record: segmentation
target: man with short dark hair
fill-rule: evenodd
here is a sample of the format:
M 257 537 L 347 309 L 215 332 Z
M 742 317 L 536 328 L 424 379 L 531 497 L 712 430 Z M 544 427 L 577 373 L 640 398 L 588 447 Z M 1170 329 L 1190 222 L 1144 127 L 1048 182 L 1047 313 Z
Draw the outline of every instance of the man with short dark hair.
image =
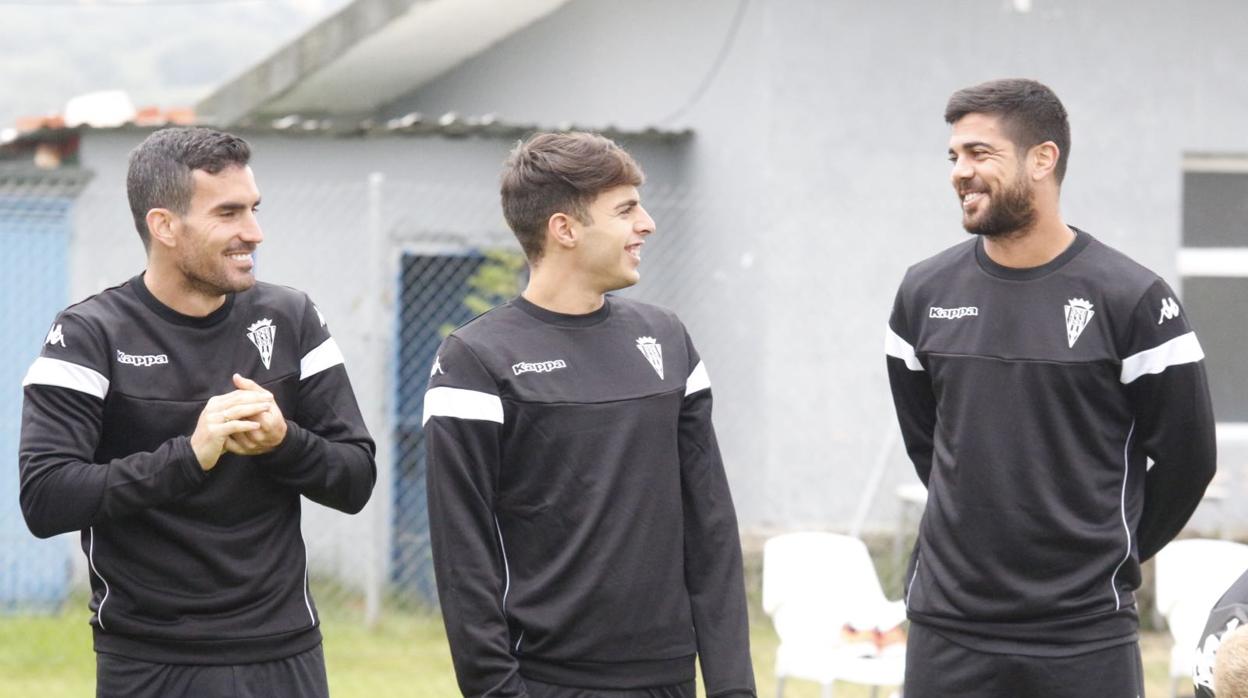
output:
M 211 696 L 315 698 L 328 695 L 318 616 L 308 588 L 306 551 L 300 532 L 301 496 L 352 514 L 366 504 L 375 481 L 374 446 L 361 417 L 337 346 L 316 306 L 300 291 L 255 281 L 253 253 L 264 238 L 255 215 L 260 197 L 249 163 L 250 147 L 236 136 L 205 128 L 174 128 L 155 132 L 132 152 L 127 184 L 135 224 L 147 250 L 147 271 L 64 310 L 54 321 L 43 349 L 25 377 L 20 456 L 20 503 L 30 531 L 41 537 L 79 530 L 89 565 L 91 622 L 97 656 L 97 695 L 104 698 Z
M 1143 693 L 1134 592 L 1140 584 L 1140 565 L 1182 529 L 1215 471 L 1214 423 L 1199 343 L 1173 291 L 1155 274 L 1062 220 L 1058 200 L 1071 142 L 1065 109 L 1050 89 L 1035 81 L 1010 78 L 959 90 L 949 101 L 951 179 L 962 210 L 963 227 L 975 237 L 909 268 L 897 294 L 886 337 L 888 372 L 904 442 L 929 496 L 908 576 L 906 600 L 910 620 L 905 688 L 906 698 L 1004 696 L 1135 698 Z
M 709 697 L 754 697 L 741 555 L 735 515 L 711 421 L 711 381 L 681 322 L 670 311 L 605 294 L 637 283 L 642 246 L 656 227 L 640 201 L 641 169 L 623 149 L 601 135 L 537 134 L 511 152 L 502 179 L 502 209 L 529 260 L 531 275 L 523 295 L 461 326 L 445 340 L 434 363 L 424 404 L 430 525 L 440 601 L 459 685 L 465 696 L 552 698 L 694 698 L 696 654 Z

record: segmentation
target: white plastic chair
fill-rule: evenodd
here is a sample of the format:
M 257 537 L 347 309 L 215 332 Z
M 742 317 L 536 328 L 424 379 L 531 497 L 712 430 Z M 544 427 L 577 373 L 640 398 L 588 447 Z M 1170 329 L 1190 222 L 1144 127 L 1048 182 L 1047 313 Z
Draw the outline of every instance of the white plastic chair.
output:
M 1185 539 L 1171 542 L 1156 555 L 1155 570 L 1156 607 L 1165 619 L 1173 640 L 1170 665 L 1171 695 L 1176 697 L 1179 679 L 1190 678 L 1195 665 L 1197 648 L 1212 607 L 1232 583 L 1236 581 L 1248 567 L 1248 545 L 1223 540 L 1201 539 Z
M 900 687 L 904 677 L 904 646 L 894 646 L 879 654 L 845 643 L 841 634 L 846 623 L 858 628 L 891 628 L 905 619 L 904 603 L 887 601 L 865 544 L 855 537 L 819 532 L 798 532 L 774 537 L 765 542 L 763 562 L 763 610 L 771 617 L 780 641 L 776 656 L 777 696 L 782 698 L 786 678 L 810 679 L 821 684 L 824 698 L 832 697 L 835 681 L 871 685 L 873 696 L 879 686 Z

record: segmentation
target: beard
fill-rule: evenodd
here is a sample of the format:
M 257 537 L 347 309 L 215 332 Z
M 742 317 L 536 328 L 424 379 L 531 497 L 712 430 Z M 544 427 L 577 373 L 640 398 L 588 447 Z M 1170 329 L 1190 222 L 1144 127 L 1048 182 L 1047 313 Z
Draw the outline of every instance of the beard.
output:
M 203 264 L 188 263 L 180 260 L 179 266 L 186 280 L 187 286 L 198 293 L 207 296 L 222 296 L 247 290 L 255 284 L 255 277 L 251 274 L 232 275 L 220 269 L 215 269 Z
M 200 242 L 194 244 L 187 244 L 182 247 L 183 253 L 175 262 L 184 279 L 187 288 L 205 296 L 221 296 L 246 290 L 255 284 L 254 272 L 243 272 L 231 269 L 226 259 L 221 252 Z M 231 251 L 252 253 L 255 249 L 238 249 Z
M 1024 179 L 1018 176 L 1010 186 L 991 196 L 987 210 L 982 212 L 978 218 L 964 218 L 963 223 L 965 229 L 968 233 L 990 238 L 1007 238 L 1033 224 L 1036 217 L 1033 201 L 1032 191 Z

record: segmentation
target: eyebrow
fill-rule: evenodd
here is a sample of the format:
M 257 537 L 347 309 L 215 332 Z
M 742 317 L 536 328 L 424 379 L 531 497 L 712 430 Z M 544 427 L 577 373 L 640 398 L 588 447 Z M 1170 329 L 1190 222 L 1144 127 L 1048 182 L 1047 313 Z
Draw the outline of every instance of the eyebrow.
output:
M 968 142 L 957 144 L 957 149 L 970 150 L 980 147 L 984 147 L 994 151 L 999 150 L 996 146 L 988 142 L 982 141 L 968 141 Z M 951 154 L 955 153 L 955 147 L 951 146 L 947 152 Z
M 619 212 L 631 207 L 635 206 L 639 203 L 639 199 L 631 198 L 621 202 L 616 205 L 613 210 L 616 212 Z
M 234 201 L 221 203 L 214 207 L 213 211 L 226 212 L 235 211 L 258 207 L 262 199 L 258 198 L 250 206 L 244 203 Z

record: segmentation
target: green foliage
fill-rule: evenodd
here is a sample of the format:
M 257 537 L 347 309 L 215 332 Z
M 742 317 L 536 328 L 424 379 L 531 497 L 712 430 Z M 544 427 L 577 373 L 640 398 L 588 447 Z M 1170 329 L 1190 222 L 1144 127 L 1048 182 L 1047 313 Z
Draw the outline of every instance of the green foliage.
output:
M 468 280 L 470 290 L 461 302 L 475 317 L 520 294 L 525 260 L 520 252 L 503 248 L 495 248 L 484 251 L 485 260 Z M 450 323 L 445 323 L 439 329 L 440 336 L 446 338 L 456 327 Z

